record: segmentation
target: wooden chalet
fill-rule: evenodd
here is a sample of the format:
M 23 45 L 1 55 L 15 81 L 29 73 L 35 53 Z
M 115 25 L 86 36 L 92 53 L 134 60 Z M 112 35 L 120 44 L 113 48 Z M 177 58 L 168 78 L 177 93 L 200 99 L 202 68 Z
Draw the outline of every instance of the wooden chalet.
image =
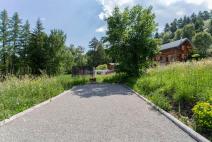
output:
M 187 61 L 192 49 L 192 45 L 189 39 L 185 38 L 169 43 L 165 44 L 161 46 L 160 53 L 156 56 L 154 60 L 160 62 L 162 64 L 169 64 L 170 62 L 174 62 L 178 61 L 180 62 Z

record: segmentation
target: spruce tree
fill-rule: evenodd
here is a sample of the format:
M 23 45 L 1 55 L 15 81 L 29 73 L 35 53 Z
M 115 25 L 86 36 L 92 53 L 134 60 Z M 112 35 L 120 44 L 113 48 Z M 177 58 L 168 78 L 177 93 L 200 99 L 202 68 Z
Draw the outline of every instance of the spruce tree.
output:
M 173 34 L 177 29 L 177 19 L 173 19 L 175 20 L 171 23 L 170 30 Z
M 30 25 L 28 20 L 27 20 L 24 25 L 23 25 L 21 29 L 20 42 L 21 45 L 19 49 L 18 48 L 18 52 L 20 56 L 20 65 L 19 67 L 21 71 L 19 71 L 23 74 L 30 73 L 29 68 L 29 51 L 30 53 L 29 48 L 31 34 L 30 31 Z
M 99 66 L 98 65 L 98 64 L 96 60 L 97 50 L 100 45 L 98 40 L 95 36 L 89 43 L 89 48 L 91 49 L 88 55 L 89 57 L 89 64 L 93 67 Z
M 98 47 L 99 43 L 98 39 L 95 37 L 89 42 L 89 48 L 92 48 L 90 49 L 96 51 Z
M 197 19 L 197 15 L 194 13 L 192 13 L 191 18 L 191 22 L 194 23 L 195 23 Z
M 170 27 L 168 23 L 165 25 L 164 32 L 169 32 L 170 31 Z
M 3 10 L 0 14 L 0 37 L 1 45 L 0 49 L 1 59 L 2 64 L 1 66 L 2 70 L 1 68 L 3 74 L 6 75 L 8 72 L 8 47 L 9 43 L 8 45 L 9 37 L 9 21 L 8 14 L 6 10 Z
M 183 28 L 184 24 L 183 26 L 183 19 L 181 17 L 179 20 L 178 18 L 177 25 L 178 28 Z
M 45 32 L 44 31 L 43 25 L 40 19 L 38 19 L 36 25 L 36 26 L 34 30 L 30 39 L 29 54 L 30 67 L 31 67 L 33 75 L 34 74 L 40 74 L 45 73 L 46 69 L 46 61 L 47 56 L 46 51 L 47 36 Z
M 14 74 L 17 69 L 17 65 L 18 63 L 17 64 L 18 56 L 17 58 L 18 49 L 19 49 L 21 44 L 20 43 L 20 39 L 21 23 L 21 19 L 20 21 L 19 16 L 17 12 L 13 15 L 13 16 L 10 21 L 10 39 L 11 51 L 10 49 L 11 60 L 9 68 L 11 74 Z

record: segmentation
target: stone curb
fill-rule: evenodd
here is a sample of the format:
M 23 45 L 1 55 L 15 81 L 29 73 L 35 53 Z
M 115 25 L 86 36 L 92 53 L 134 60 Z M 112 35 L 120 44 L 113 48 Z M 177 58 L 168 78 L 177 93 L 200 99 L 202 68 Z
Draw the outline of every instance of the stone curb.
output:
M 33 111 L 34 110 L 43 106 L 55 100 L 60 97 L 64 96 L 65 95 L 69 92 L 71 92 L 71 90 L 67 90 L 69 91 L 64 91 L 64 92 L 52 98 L 51 98 L 48 100 L 34 106 L 28 109 L 13 116 L 8 119 L 6 119 L 2 121 L 0 121 L 0 127 L 1 127 L 9 123 L 18 118 L 19 118 L 24 115 L 28 113 Z
M 132 89 L 126 85 L 122 85 L 126 88 L 130 90 L 135 93 L 138 97 L 142 99 L 149 104 L 154 108 L 157 110 L 166 117 L 170 120 L 181 129 L 189 135 L 198 142 L 210 142 L 210 141 L 198 133 L 196 132 L 192 129 L 177 119 L 169 113 L 165 111 L 159 107 L 154 104 L 146 98 L 141 95 L 137 92 Z

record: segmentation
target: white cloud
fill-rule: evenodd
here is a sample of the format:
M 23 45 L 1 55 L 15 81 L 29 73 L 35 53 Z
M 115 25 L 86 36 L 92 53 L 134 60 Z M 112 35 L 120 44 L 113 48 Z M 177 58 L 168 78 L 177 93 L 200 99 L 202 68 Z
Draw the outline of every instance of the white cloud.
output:
M 99 15 L 99 17 L 101 20 L 105 20 L 103 19 L 106 18 L 110 15 L 111 15 L 112 12 L 115 6 L 117 6 L 121 8 L 121 9 L 127 7 L 125 6 L 130 6 L 134 5 L 135 1 L 136 0 L 97 0 L 102 6 L 102 11 Z
M 183 11 L 177 11 L 176 14 L 178 16 L 184 16 L 185 14 L 185 12 Z
M 183 2 L 189 4 L 193 4 L 198 6 L 199 5 L 203 5 L 203 4 L 207 6 L 209 8 L 207 9 L 212 9 L 212 0 L 149 0 L 149 3 L 148 0 L 144 0 L 142 3 L 137 0 L 97 0 L 102 6 L 102 11 L 99 15 L 99 18 L 102 20 L 110 15 L 111 15 L 112 12 L 115 6 L 117 6 L 121 8 L 122 9 L 128 6 L 132 6 L 136 4 L 141 3 L 141 4 L 147 2 L 152 5 L 154 6 L 156 5 L 173 6 L 174 6 L 175 3 L 179 2 Z M 179 15 L 183 14 L 181 13 L 183 12 L 179 13 L 177 14 Z
M 117 6 L 122 9 L 123 9 L 128 6 L 133 6 L 135 4 L 135 0 L 97 0 L 97 2 L 99 2 L 101 4 L 102 8 L 102 12 L 98 15 L 101 20 L 103 20 L 111 15 L 113 10 L 115 7 L 116 6 Z M 105 25 L 101 27 L 97 29 L 96 28 L 96 32 L 100 33 L 104 33 L 107 29 L 106 25 Z
M 104 33 L 107 29 L 107 27 L 105 26 L 101 26 L 103 27 L 100 27 L 97 29 L 96 30 L 97 33 Z
M 206 4 L 210 10 L 211 8 L 212 10 L 212 0 L 159 0 L 159 4 L 160 3 L 164 5 L 169 6 L 177 2 L 183 2 L 183 1 L 189 4 L 193 4 L 198 5 Z
M 167 6 L 168 6 L 181 0 L 159 0 L 160 2 L 161 3 L 166 5 Z
M 141 0 L 95 0 L 102 6 L 102 10 L 98 16 L 99 16 L 99 19 L 103 20 L 109 16 L 110 16 L 115 6 L 117 6 L 121 9 L 123 9 L 128 6 L 129 7 L 134 6 L 132 5 L 140 4 L 143 6 L 147 6 L 152 5 L 153 7 L 153 13 L 154 11 L 156 15 L 156 19 L 160 26 L 161 27 L 163 27 L 165 23 L 169 22 L 173 20 L 173 18 L 177 18 L 181 17 L 185 15 L 189 15 L 193 12 L 198 12 L 201 10 L 212 10 L 212 0 L 142 0 L 142 3 Z M 107 30 L 106 26 L 102 26 L 95 31 L 98 32 L 104 32 Z
M 187 3 L 196 4 L 197 5 L 206 4 L 208 7 L 208 9 L 212 9 L 212 0 L 186 0 Z
M 105 16 L 105 14 L 106 13 L 102 12 L 99 14 L 99 18 L 102 20 L 104 20 Z

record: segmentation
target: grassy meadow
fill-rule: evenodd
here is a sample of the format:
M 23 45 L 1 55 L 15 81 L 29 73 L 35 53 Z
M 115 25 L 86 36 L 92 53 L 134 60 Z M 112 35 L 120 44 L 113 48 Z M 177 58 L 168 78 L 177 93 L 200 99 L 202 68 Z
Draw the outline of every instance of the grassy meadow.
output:
M 206 102 L 212 100 L 212 60 L 205 60 L 203 61 L 197 62 L 177 63 L 162 67 L 153 68 L 148 70 L 147 74 L 136 80 L 136 82 L 131 84 L 133 88 L 149 98 L 155 103 L 160 106 L 165 110 L 169 111 L 173 109 L 178 112 L 182 114 L 191 116 L 191 110 L 197 102 Z M 160 99 L 165 100 L 160 102 Z
M 10 117 L 31 107 L 57 95 L 61 93 L 65 90 L 66 90 L 70 89 L 73 85 L 84 84 L 88 82 L 90 78 L 84 77 L 71 77 L 71 75 L 62 75 L 64 76 L 59 76 L 50 78 L 46 76 L 39 77 L 35 78 L 25 77 L 23 79 L 19 79 L 15 77 L 11 77 L 9 78 L 4 82 L 0 83 L 0 120 L 3 120 Z

